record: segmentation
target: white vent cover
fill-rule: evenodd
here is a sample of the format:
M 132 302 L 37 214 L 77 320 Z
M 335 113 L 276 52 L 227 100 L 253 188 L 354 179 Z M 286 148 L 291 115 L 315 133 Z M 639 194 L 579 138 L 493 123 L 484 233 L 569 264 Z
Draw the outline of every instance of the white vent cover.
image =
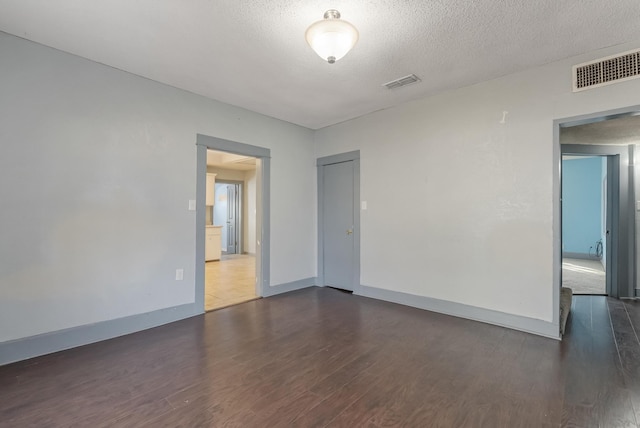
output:
M 397 88 L 411 84 L 416 83 L 422 81 L 416 75 L 412 74 L 386 83 L 383 86 L 387 87 L 387 89 L 393 89 Z
M 573 66 L 573 92 L 577 92 L 593 88 L 628 80 L 635 79 L 640 77 L 640 50 L 635 50 L 607 57 Z

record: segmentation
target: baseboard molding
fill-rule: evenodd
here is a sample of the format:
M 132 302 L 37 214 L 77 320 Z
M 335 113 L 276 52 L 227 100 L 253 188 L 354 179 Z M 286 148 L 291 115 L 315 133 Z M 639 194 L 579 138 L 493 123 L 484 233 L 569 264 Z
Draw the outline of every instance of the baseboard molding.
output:
M 297 290 L 314 286 L 316 286 L 317 278 L 315 277 L 311 277 L 304 279 L 269 287 L 263 292 L 263 297 L 268 297 L 283 293 Z
M 0 366 L 7 364 L 105 340 L 137 332 L 201 314 L 195 307 L 194 303 L 183 305 L 101 322 L 61 330 L 0 343 Z
M 0 366 L 125 335 L 159 326 L 201 314 L 193 303 L 102 322 L 80 326 L 0 343 Z M 555 339 L 560 339 L 558 326 L 548 322 L 452 302 L 361 285 L 353 294 L 395 303 L 514 329 Z M 317 285 L 317 278 L 312 277 L 270 287 L 262 297 L 268 297 Z
M 583 253 L 567 252 L 563 252 L 562 255 L 563 258 L 583 259 L 586 260 L 595 260 L 600 261 L 602 257 L 599 257 L 593 254 Z
M 560 341 L 559 326 L 549 322 L 501 312 L 448 301 L 367 286 L 361 285 L 359 289 L 353 293 L 362 296 L 377 299 L 444 314 L 500 326 L 555 339 Z

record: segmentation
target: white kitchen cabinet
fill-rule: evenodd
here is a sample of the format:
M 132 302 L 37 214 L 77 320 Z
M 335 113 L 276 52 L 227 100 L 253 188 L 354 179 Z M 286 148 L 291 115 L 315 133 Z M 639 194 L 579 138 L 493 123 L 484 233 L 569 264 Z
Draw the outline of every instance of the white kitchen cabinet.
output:
M 206 226 L 205 249 L 205 261 L 220 260 L 221 256 L 221 232 L 222 226 Z
M 206 199 L 205 206 L 213 206 L 215 202 L 215 180 L 216 174 L 210 173 L 206 173 Z

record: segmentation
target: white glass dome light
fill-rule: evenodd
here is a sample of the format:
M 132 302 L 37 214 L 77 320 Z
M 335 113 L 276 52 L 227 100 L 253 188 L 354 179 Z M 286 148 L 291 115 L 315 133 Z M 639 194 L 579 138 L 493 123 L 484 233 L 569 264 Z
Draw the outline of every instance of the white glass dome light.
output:
M 305 37 L 307 42 L 320 57 L 332 64 L 346 55 L 352 48 L 358 40 L 359 35 L 357 29 L 350 23 L 340 19 L 340 13 L 336 10 L 331 9 L 326 11 L 324 15 L 324 19 L 313 24 L 306 30 Z

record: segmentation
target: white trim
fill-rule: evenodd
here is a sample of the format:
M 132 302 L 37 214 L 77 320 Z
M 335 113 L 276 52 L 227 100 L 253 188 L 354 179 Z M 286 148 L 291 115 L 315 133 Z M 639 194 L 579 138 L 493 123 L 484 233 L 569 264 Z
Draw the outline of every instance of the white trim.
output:
M 562 258 L 582 259 L 587 260 L 592 260 L 601 261 L 603 257 L 599 257 L 594 254 L 581 253 L 575 252 L 563 252 L 562 254 Z

